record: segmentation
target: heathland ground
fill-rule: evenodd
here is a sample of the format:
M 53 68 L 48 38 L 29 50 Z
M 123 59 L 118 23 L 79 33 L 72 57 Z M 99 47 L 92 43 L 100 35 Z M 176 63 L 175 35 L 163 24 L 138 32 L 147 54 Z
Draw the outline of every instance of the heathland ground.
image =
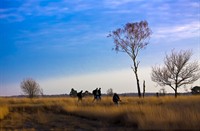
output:
M 174 96 L 165 96 L 159 97 L 151 96 L 143 98 L 122 96 L 121 97 L 122 102 L 118 106 L 113 104 L 112 97 L 107 96 L 103 96 L 101 101 L 96 102 L 92 102 L 93 98 L 91 97 L 84 97 L 82 102 L 78 102 L 77 98 L 65 97 L 41 98 L 36 98 L 32 99 L 26 98 L 0 98 L 0 130 L 11 130 L 15 129 L 22 130 L 98 130 L 131 130 L 135 129 L 142 130 L 184 130 L 182 129 L 191 130 L 200 130 L 200 95 L 194 96 L 178 96 L 178 98 L 174 98 Z

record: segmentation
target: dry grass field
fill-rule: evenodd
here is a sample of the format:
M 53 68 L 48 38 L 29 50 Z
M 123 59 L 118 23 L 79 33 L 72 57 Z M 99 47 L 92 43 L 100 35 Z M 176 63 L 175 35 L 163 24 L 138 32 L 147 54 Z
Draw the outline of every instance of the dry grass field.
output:
M 33 99 L 23 98 L 0 98 L 0 130 L 69 130 L 134 130 L 132 129 L 139 130 L 200 130 L 200 96 L 180 96 L 176 99 L 172 96 L 166 96 L 157 98 L 152 96 L 144 98 L 130 97 L 121 97 L 122 102 L 118 106 L 113 104 L 111 97 L 104 96 L 101 101 L 97 102 L 92 102 L 93 98 L 91 97 L 85 97 L 82 102 L 77 102 L 77 98 L 66 97 L 58 98 L 37 98 Z

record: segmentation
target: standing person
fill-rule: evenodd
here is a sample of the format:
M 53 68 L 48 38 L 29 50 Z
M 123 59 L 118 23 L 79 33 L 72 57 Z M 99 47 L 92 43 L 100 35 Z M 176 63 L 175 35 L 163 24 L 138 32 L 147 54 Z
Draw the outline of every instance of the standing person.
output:
M 113 101 L 117 106 L 120 100 L 121 101 L 117 93 L 114 93 L 113 97 Z
M 101 88 L 99 88 L 98 91 L 98 97 L 97 97 L 100 101 L 101 99 Z
M 82 89 L 81 91 L 77 93 L 78 101 L 82 101 L 82 96 L 83 98 L 82 91 L 83 93 Z
M 94 91 L 92 92 L 94 96 L 93 103 L 97 98 L 97 94 L 98 88 L 94 89 L 96 90 L 92 90 Z

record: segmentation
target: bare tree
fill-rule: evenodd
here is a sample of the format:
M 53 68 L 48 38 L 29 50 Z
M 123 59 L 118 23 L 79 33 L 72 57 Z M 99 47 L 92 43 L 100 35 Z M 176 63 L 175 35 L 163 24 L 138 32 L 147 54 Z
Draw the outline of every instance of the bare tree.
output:
M 149 27 L 148 26 L 148 22 L 146 21 L 142 21 L 138 22 L 132 23 L 127 23 L 123 28 L 119 28 L 114 31 L 113 31 L 107 36 L 113 38 L 115 44 L 115 48 L 114 49 L 118 52 L 124 52 L 132 59 L 133 63 L 133 67 L 130 67 L 133 69 L 136 79 L 138 92 L 138 96 L 141 97 L 140 86 L 139 82 L 138 71 L 139 63 L 140 63 L 137 59 L 138 56 L 140 51 L 141 50 L 143 49 L 148 45 L 150 36 L 152 33 Z
M 164 60 L 164 66 L 162 67 L 155 67 L 157 66 L 152 67 L 152 69 L 151 80 L 155 82 L 161 86 L 170 86 L 175 92 L 175 97 L 177 97 L 177 89 L 183 85 L 190 84 L 191 84 L 200 78 L 200 69 L 198 63 L 199 62 L 189 62 L 189 59 L 190 61 L 192 55 L 192 51 L 188 50 L 184 51 L 183 50 L 179 52 L 172 51 L 170 55 L 166 55 L 165 59 Z
M 26 78 L 28 79 L 25 79 L 22 81 L 20 86 L 22 91 L 26 96 L 27 94 L 29 98 L 32 98 L 37 96 L 41 94 L 43 94 L 43 90 L 42 90 L 37 82 L 31 78 Z
M 107 95 L 110 96 L 114 95 L 113 94 L 113 89 L 111 88 L 110 87 L 107 91 Z

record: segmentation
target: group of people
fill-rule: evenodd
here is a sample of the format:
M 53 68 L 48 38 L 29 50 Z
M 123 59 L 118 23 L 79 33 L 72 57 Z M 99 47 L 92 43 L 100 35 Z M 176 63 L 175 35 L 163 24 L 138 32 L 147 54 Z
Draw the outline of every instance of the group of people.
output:
M 98 89 L 97 87 L 95 90 L 94 89 L 92 93 L 94 97 L 93 102 L 96 100 L 96 101 L 101 100 L 101 88 Z
M 92 93 L 94 97 L 93 102 L 96 100 L 97 101 L 101 100 L 101 88 L 96 88 L 95 91 L 94 89 Z M 113 99 L 112 99 L 115 104 L 118 105 L 119 102 L 121 101 L 118 94 L 116 93 L 113 94 Z M 78 101 L 82 101 L 83 93 L 82 95 L 83 91 L 82 89 L 81 91 L 77 93 Z

